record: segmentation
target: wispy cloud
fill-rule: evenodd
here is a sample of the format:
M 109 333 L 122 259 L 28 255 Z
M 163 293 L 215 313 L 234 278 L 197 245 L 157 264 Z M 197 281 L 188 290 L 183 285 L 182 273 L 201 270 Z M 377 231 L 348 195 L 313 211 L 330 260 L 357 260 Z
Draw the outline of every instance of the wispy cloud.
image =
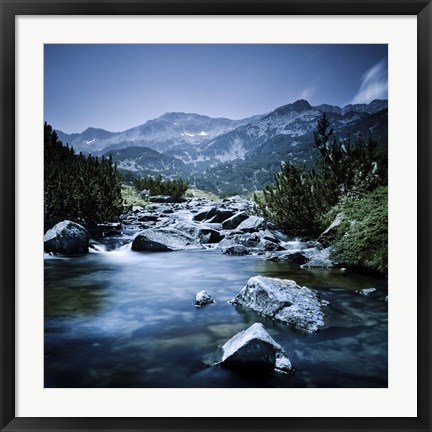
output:
M 299 99 L 304 99 L 308 101 L 310 101 L 310 100 L 315 93 L 316 91 L 316 86 L 314 85 L 312 86 L 310 86 L 303 89 L 299 96 Z
M 362 78 L 360 87 L 356 95 L 353 99 L 351 103 L 355 104 L 362 103 L 368 103 L 375 99 L 386 99 L 388 96 L 388 80 L 387 63 L 386 59 L 383 59 L 366 71 Z

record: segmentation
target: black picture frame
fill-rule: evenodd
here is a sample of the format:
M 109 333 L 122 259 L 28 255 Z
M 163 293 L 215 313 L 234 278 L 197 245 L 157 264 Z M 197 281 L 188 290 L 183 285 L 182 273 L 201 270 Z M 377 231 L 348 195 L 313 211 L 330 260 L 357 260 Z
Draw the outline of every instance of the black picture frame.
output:
M 431 314 L 431 273 L 432 263 L 430 251 L 431 239 L 431 150 L 432 94 L 431 89 L 432 63 L 432 9 L 431 0 L 247 0 L 216 0 L 208 2 L 201 0 L 161 0 L 157 1 L 129 0 L 72 1 L 50 0 L 0 0 L 1 28 L 1 88 L 0 129 L 1 133 L 0 156 L 1 169 L 0 256 L 1 353 L 0 360 L 0 431 L 186 431 L 191 430 L 214 431 L 237 431 L 241 430 L 292 431 L 431 431 Z M 418 61 L 418 138 L 417 142 L 418 158 L 417 162 L 418 172 L 418 266 L 418 336 L 417 371 L 418 407 L 418 415 L 414 418 L 169 418 L 24 418 L 15 416 L 15 181 L 15 19 L 16 15 L 416 15 L 418 27 L 417 39 Z M 403 373 L 410 373 L 408 364 Z

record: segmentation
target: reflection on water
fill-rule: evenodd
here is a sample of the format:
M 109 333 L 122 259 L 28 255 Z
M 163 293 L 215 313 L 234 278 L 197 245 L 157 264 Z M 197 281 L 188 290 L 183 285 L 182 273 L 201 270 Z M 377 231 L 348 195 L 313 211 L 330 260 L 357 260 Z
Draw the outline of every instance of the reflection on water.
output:
M 259 256 L 232 257 L 223 255 L 217 250 L 158 253 L 132 252 L 128 243 L 117 250 L 110 246 L 93 248 L 93 252 L 85 256 L 69 258 L 45 257 L 45 387 L 387 387 L 387 302 L 357 295 L 354 290 L 371 287 L 386 291 L 385 281 L 371 277 L 324 269 L 302 269 L 295 265 L 265 261 Z M 316 334 L 306 335 L 241 308 L 230 305 L 227 301 L 236 295 L 250 277 L 258 274 L 293 279 L 298 283 L 320 290 L 322 297 L 331 303 L 333 319 L 329 327 Z M 272 337 L 286 350 L 296 370 L 295 376 L 276 374 L 260 376 L 245 375 L 209 365 L 212 353 L 228 339 L 255 322 L 262 322 Z M 202 308 L 193 307 L 195 294 L 205 288 L 217 302 Z

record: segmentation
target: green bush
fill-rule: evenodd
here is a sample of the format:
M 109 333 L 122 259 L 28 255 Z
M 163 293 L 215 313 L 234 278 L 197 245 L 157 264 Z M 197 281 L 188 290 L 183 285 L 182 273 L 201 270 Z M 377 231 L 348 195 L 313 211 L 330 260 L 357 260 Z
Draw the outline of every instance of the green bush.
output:
M 171 196 L 178 200 L 182 198 L 189 186 L 187 182 L 181 179 L 169 180 L 163 180 L 161 176 L 153 178 L 154 177 L 146 177 L 135 180 L 134 186 L 137 191 L 140 192 L 145 189 L 149 191 L 150 195 L 154 196 L 159 195 L 164 195 Z
M 291 163 L 285 163 L 279 173 L 275 175 L 273 183 L 265 186 L 261 199 L 256 199 L 264 215 L 289 234 L 310 237 L 319 235 L 324 228 L 322 217 L 344 197 L 351 194 L 359 194 L 373 190 L 380 186 L 387 184 L 387 157 L 385 152 L 378 148 L 378 144 L 370 137 L 366 140 L 358 139 L 353 143 L 349 137 L 342 140 L 337 139 L 334 134 L 326 115 L 324 113 L 319 120 L 314 135 L 314 145 L 319 154 L 315 167 L 311 168 L 301 165 L 295 165 Z
M 283 230 L 291 235 L 314 236 L 318 235 L 322 229 L 321 215 L 337 202 L 338 195 L 332 193 L 332 189 L 327 182 L 332 179 L 327 179 L 323 172 L 319 173 L 307 170 L 302 166 L 285 163 L 280 173 L 276 174 L 274 184 L 266 185 L 260 198 L 256 195 L 255 200 L 259 205 L 265 217 L 273 221 Z
M 336 238 L 332 248 L 332 259 L 342 264 L 359 269 L 386 273 L 388 269 L 388 187 L 380 187 L 371 192 L 366 192 L 361 195 L 346 197 L 329 213 L 327 220 L 331 219 L 338 213 L 342 212 L 345 217 L 337 229 Z

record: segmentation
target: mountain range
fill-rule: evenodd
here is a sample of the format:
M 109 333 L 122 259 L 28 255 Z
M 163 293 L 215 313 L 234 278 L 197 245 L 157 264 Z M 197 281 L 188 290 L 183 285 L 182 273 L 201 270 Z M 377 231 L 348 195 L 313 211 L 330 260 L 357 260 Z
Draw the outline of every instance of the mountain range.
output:
M 97 155 L 111 155 L 127 181 L 146 175 L 161 175 L 167 178 L 183 177 L 194 186 L 220 194 L 251 192 L 262 188 L 280 168 L 281 162 L 286 161 L 309 164 L 313 162 L 317 154 L 313 144 L 313 132 L 322 113 L 326 112 L 336 136 L 343 138 L 350 136 L 353 140 L 360 135 L 366 139 L 370 133 L 382 146 L 387 146 L 387 128 L 388 100 L 374 100 L 368 104 L 347 105 L 343 107 L 328 105 L 311 106 L 306 100 L 299 100 L 293 103 L 282 106 L 269 113 L 238 120 L 222 118 L 212 118 L 198 114 L 178 113 L 168 113 L 133 128 L 120 132 L 110 132 L 102 129 L 90 128 L 81 133 L 66 134 L 56 129 L 60 141 L 74 147 L 75 151 Z

